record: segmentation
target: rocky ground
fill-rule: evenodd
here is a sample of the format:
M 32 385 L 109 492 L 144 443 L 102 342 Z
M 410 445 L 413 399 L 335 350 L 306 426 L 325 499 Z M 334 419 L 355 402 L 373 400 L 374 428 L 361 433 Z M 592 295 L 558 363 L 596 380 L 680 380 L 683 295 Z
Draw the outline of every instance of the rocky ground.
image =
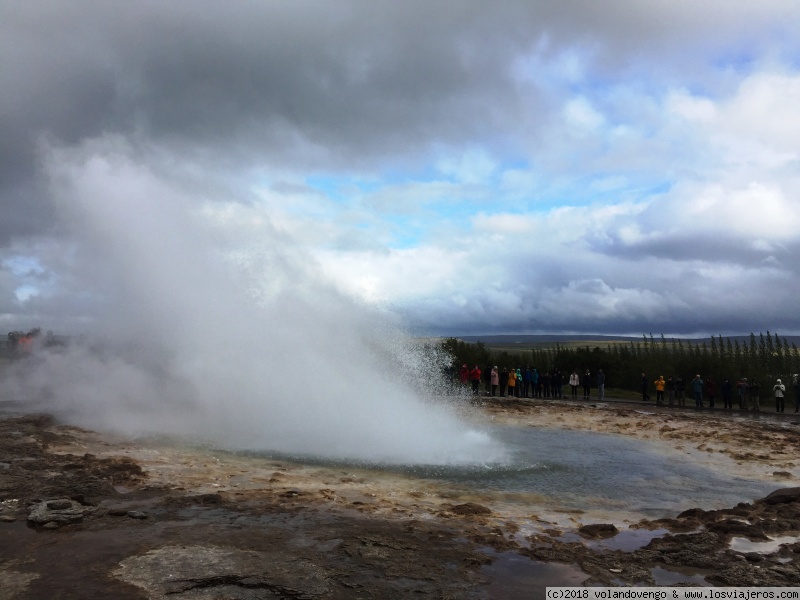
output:
M 774 479 L 776 492 L 760 500 L 717 510 L 693 509 L 658 520 L 585 522 L 580 514 L 561 520 L 508 512 L 485 498 L 468 499 L 419 481 L 354 470 L 315 466 L 182 447 L 164 440 L 124 440 L 62 425 L 44 414 L 0 418 L 0 599 L 103 598 L 233 598 L 487 598 L 542 597 L 546 585 L 651 585 L 800 586 L 800 488 L 795 487 L 800 473 L 800 421 L 792 415 L 731 415 L 716 411 L 672 410 L 632 404 L 497 400 L 480 406 L 476 417 L 523 426 L 582 429 L 627 435 L 698 455 L 732 475 Z

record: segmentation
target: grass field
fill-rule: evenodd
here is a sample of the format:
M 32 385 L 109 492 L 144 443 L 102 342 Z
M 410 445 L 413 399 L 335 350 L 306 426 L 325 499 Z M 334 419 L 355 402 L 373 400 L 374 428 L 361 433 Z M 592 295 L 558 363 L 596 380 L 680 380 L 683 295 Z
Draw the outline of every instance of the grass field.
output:
M 480 341 L 490 351 L 504 351 L 514 354 L 518 354 L 531 350 L 542 350 L 558 346 L 565 349 L 586 348 L 593 349 L 597 347 L 603 350 L 616 345 L 626 346 L 643 342 L 643 336 L 597 336 L 567 335 L 562 336 L 554 335 L 488 335 L 484 336 L 462 336 L 457 338 L 466 342 L 476 343 Z M 685 344 L 701 345 L 705 343 L 711 346 L 711 337 L 693 338 L 680 338 L 666 337 L 667 343 L 671 345 L 673 341 L 679 339 Z M 800 344 L 800 336 L 780 336 L 790 343 Z M 749 336 L 729 336 L 731 341 L 737 340 L 741 343 L 749 341 Z M 657 343 L 661 343 L 660 335 L 654 335 L 653 340 Z M 724 340 L 729 339 L 723 335 Z
M 484 342 L 485 347 L 492 351 L 505 351 L 511 354 L 518 354 L 532 350 L 544 350 L 558 346 L 565 349 L 576 348 L 586 348 L 593 349 L 597 347 L 604 350 L 614 345 L 628 345 L 631 341 L 612 341 L 605 339 L 579 341 L 575 340 L 540 342 Z

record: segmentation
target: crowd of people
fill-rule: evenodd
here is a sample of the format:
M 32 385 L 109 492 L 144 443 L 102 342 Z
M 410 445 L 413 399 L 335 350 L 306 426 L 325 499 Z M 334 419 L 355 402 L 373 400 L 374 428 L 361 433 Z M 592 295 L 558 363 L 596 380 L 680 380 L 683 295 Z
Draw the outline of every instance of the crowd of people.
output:
M 12 357 L 24 356 L 28 356 L 32 354 L 34 349 L 34 345 L 38 342 L 41 332 L 41 328 L 34 328 L 26 333 L 21 331 L 13 331 L 8 333 L 6 343 L 8 355 Z
M 592 399 L 593 391 L 597 400 L 604 400 L 606 376 L 601 369 L 593 376 L 588 369 L 580 375 L 576 368 L 566 378 L 559 369 L 540 372 L 535 368 L 499 368 L 495 366 L 488 366 L 482 369 L 476 364 L 470 369 L 467 364 L 463 364 L 458 375 L 460 383 L 465 386 L 471 386 L 472 393 L 477 396 L 526 398 L 578 399 L 580 391 L 584 400 Z M 694 378 L 687 382 L 680 376 L 660 376 L 652 382 L 656 395 L 655 402 L 656 406 L 685 407 L 688 397 L 695 408 L 715 408 L 719 399 L 723 402 L 721 408 L 731 410 L 735 403 L 740 410 L 760 412 L 763 393 L 774 399 L 776 412 L 785 413 L 786 385 L 779 379 L 765 391 L 756 379 L 742 378 L 735 382 L 726 378 L 719 385 L 710 377 L 704 379 L 697 373 Z M 800 412 L 800 382 L 795 374 L 792 383 L 794 391 L 794 413 Z M 649 391 L 651 383 L 646 374 L 642 373 L 641 387 L 642 399 L 648 403 L 651 399 Z
M 656 392 L 656 406 L 686 407 L 686 396 L 690 393 L 696 409 L 706 407 L 714 409 L 718 398 L 722 400 L 722 408 L 730 410 L 734 408 L 734 402 L 742 410 L 761 412 L 761 401 L 765 391 L 768 396 L 774 399 L 776 412 L 785 413 L 786 393 L 786 386 L 779 377 L 770 388 L 763 389 L 756 379 L 742 378 L 735 382 L 726 378 L 719 385 L 710 377 L 704 379 L 698 374 L 687 384 L 681 376 L 674 378 L 661 376 L 653 382 Z M 800 382 L 794 374 L 792 384 L 794 391 L 794 413 L 800 412 Z M 641 386 L 643 401 L 649 401 L 649 378 L 643 372 Z
M 540 372 L 534 367 L 514 368 L 488 366 L 483 370 L 476 364 L 471 370 L 465 363 L 459 371 L 459 381 L 464 385 L 471 384 L 473 394 L 480 395 L 482 386 L 484 396 L 527 398 L 577 398 L 579 389 L 583 390 L 583 399 L 590 399 L 592 388 L 596 389 L 599 399 L 603 399 L 605 388 L 605 376 L 601 369 L 594 378 L 587 369 L 582 376 L 575 369 L 566 379 L 566 383 L 569 387 L 570 395 L 566 396 L 564 390 L 565 378 L 560 369 Z

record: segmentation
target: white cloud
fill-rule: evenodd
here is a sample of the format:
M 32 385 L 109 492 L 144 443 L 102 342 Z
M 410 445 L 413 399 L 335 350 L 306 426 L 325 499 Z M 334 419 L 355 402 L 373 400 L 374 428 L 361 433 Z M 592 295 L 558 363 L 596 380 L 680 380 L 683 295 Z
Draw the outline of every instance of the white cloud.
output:
M 589 100 L 583 97 L 577 97 L 568 101 L 564 108 L 564 115 L 567 125 L 571 127 L 579 134 L 584 131 L 591 132 L 595 132 L 605 125 L 605 119 L 603 115 L 593 107 Z
M 742 82 L 735 96 L 723 106 L 720 117 L 721 123 L 735 137 L 758 141 L 762 149 L 783 152 L 792 160 L 797 161 L 800 157 L 800 115 L 797 109 L 800 104 L 800 73 L 775 72 L 767 71 L 753 74 Z
M 452 178 L 459 183 L 470 184 L 486 184 L 491 178 L 497 169 L 497 163 L 483 149 L 470 149 L 462 153 L 455 149 L 449 149 L 446 156 L 441 158 L 437 162 L 437 170 L 443 174 Z
M 653 319 L 668 310 L 662 294 L 654 291 L 635 288 L 613 288 L 601 279 L 586 279 L 588 280 L 571 281 L 566 285 L 541 298 L 538 307 L 548 318 L 564 320 L 564 315 L 575 314 L 575 318 L 585 322 L 587 316 L 600 322 L 606 319 L 611 318 L 635 321 L 642 319 Z
M 717 108 L 713 101 L 707 98 L 693 96 L 686 90 L 672 90 L 667 96 L 665 103 L 665 108 L 668 114 L 683 120 L 689 121 L 699 124 L 707 124 L 712 122 L 717 116 Z
M 490 215 L 477 215 L 473 220 L 473 229 L 477 232 L 481 233 L 498 234 L 505 236 L 522 234 L 531 232 L 533 227 L 533 218 L 527 215 L 505 214 L 494 214 Z
M 348 294 L 370 301 L 388 301 L 401 303 L 410 298 L 427 297 L 460 289 L 469 279 L 469 256 L 441 247 L 427 246 L 404 250 L 393 250 L 386 252 L 354 252 L 318 251 L 315 256 L 325 274 L 332 283 Z

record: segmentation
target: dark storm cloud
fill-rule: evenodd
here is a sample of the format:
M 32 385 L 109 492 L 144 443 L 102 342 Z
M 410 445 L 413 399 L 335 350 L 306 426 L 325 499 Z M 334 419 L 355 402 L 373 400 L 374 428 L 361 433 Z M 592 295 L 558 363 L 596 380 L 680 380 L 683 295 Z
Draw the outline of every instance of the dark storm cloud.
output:
M 230 5 L 188 2 L 124 4 L 80 2 L 67 4 L 59 3 L 45 11 L 40 3 L 22 5 L 6 22 L 16 66 L 5 70 L 4 80 L 18 109 L 12 121 L 22 137 L 33 131 L 50 131 L 67 142 L 109 130 L 193 143 L 225 144 L 227 150 L 240 141 L 249 142 L 245 151 L 279 157 L 295 136 L 337 151 L 373 150 L 405 144 L 420 135 L 467 136 L 475 119 L 474 99 L 460 95 L 499 84 L 507 74 L 497 67 L 505 52 L 494 49 L 499 31 L 477 38 L 480 15 L 439 13 L 421 14 L 389 4 L 240 2 Z
M 253 165 L 263 161 L 301 166 L 367 165 L 387 155 L 425 146 L 430 138 L 458 143 L 494 126 L 483 112 L 489 92 L 507 75 L 498 67 L 497 32 L 474 39 L 481 15 L 435 10 L 424 16 L 393 4 L 249 2 L 226 4 L 187 2 L 112 3 L 107 2 L 7 3 L 0 21 L 0 45 L 4 59 L 0 74 L 2 120 L 0 124 L 0 206 L 4 213 L 0 244 L 13 233 L 26 234 L 53 223 L 44 191 L 37 183 L 36 143 L 44 136 L 69 146 L 103 134 L 120 134 L 144 144 L 151 140 L 229 168 Z M 502 95 L 491 102 L 501 115 Z
M 674 233 L 656 236 L 635 242 L 629 242 L 613 237 L 613 232 L 609 232 L 603 240 L 592 244 L 592 248 L 602 255 L 634 261 L 639 261 L 653 258 L 674 261 L 704 261 L 723 264 L 730 263 L 749 268 L 756 268 L 771 260 L 785 262 L 786 267 L 794 270 L 794 260 L 800 253 L 800 248 L 795 241 L 779 244 L 774 247 L 753 245 L 753 240 L 743 238 L 735 233 L 730 233 L 712 226 L 700 235 L 692 233 Z
M 787 313 L 783 307 L 763 302 L 763 293 L 756 289 L 744 295 L 742 301 L 761 305 L 760 309 L 746 317 L 742 316 L 741 307 L 723 300 L 720 296 L 737 294 L 725 288 L 707 289 L 701 295 L 685 285 L 676 282 L 674 291 L 686 301 L 682 304 L 675 304 L 665 301 L 656 312 L 642 311 L 638 305 L 622 306 L 612 315 L 598 316 L 593 305 L 573 307 L 566 303 L 557 310 L 544 310 L 535 303 L 529 311 L 507 314 L 497 307 L 487 304 L 482 312 L 468 312 L 452 306 L 446 308 L 423 302 L 400 311 L 408 322 L 416 324 L 415 331 L 423 335 L 472 335 L 563 332 L 568 333 L 591 333 L 615 335 L 667 334 L 706 335 L 710 333 L 747 332 L 747 329 L 777 325 L 783 333 L 800 330 L 800 317 Z M 662 290 L 653 290 L 654 295 L 661 296 Z M 750 285 L 748 281 L 741 281 L 743 287 Z M 545 293 L 556 293 L 555 289 Z
M 547 103 L 520 102 L 511 67 L 516 58 L 532 52 L 545 61 L 579 39 L 593 52 L 598 76 L 620 68 L 631 50 L 643 56 L 673 43 L 669 24 L 704 29 L 701 21 L 665 2 L 631 6 L 627 3 L 505 3 L 500 7 L 482 2 L 240 2 L 223 4 L 191 1 L 116 3 L 80 0 L 72 2 L 4 2 L 0 24 L 0 43 L 4 58 L 0 78 L 3 90 L 0 153 L 0 203 L 7 217 L 0 243 L 14 230 L 28 232 L 52 219 L 42 190 L 36 187 L 35 146 L 38 136 L 49 136 L 68 145 L 103 134 L 120 134 L 141 142 L 154 141 L 230 169 L 267 162 L 321 168 L 375 168 L 379 161 L 414 163 L 432 143 L 458 145 L 480 138 L 482 144 L 505 143 L 519 124 L 547 118 Z M 733 5 L 708 33 L 742 28 L 736 18 L 743 5 Z M 671 49 L 689 54 L 698 38 L 689 35 L 687 42 Z M 704 44 L 722 43 L 709 36 Z

